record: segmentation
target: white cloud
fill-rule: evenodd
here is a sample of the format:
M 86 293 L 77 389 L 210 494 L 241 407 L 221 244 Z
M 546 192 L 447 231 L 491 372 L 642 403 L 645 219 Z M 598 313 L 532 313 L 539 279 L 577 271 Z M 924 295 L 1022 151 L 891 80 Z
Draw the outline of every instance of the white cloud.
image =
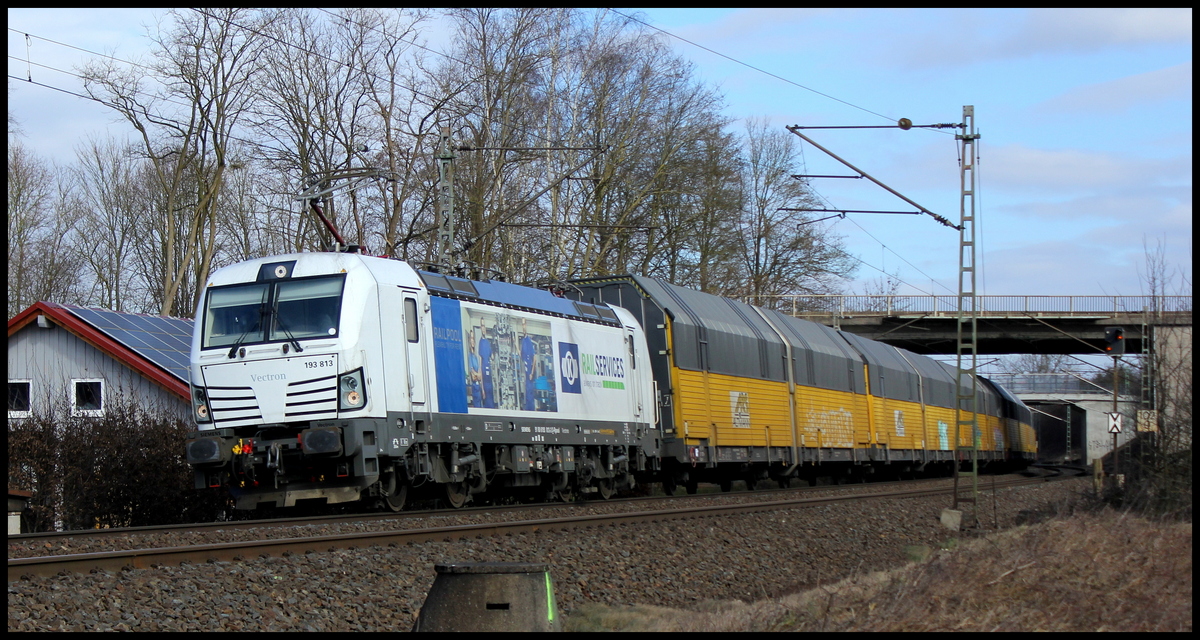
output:
M 1136 106 L 1177 99 L 1190 99 L 1192 92 L 1192 61 L 1144 73 L 1128 76 L 1105 82 L 1075 87 L 1036 106 L 1034 110 L 1039 111 L 1076 115 L 1080 113 L 1125 112 Z
M 1091 52 L 1112 47 L 1153 44 L 1190 42 L 1192 34 L 1192 8 L 1091 8 L 1085 9 L 1043 8 L 1030 10 L 1019 31 L 1011 38 L 998 43 L 997 51 L 1017 55 L 1051 51 Z
M 879 38 L 891 51 L 878 59 L 882 63 L 891 62 L 900 66 L 933 68 L 964 65 L 989 60 L 1007 60 L 1068 52 L 1078 54 L 1156 45 L 1190 44 L 1192 31 L 1192 10 L 1188 8 L 1093 8 L 1081 9 L 1048 8 L 1044 9 L 992 9 L 968 10 L 946 9 L 897 14 L 898 29 L 910 29 L 911 38 Z
M 734 57 L 738 56 L 739 51 L 728 51 L 720 48 L 725 45 L 758 48 L 757 44 L 765 34 L 774 33 L 782 28 L 795 29 L 802 23 L 819 16 L 830 14 L 838 10 L 831 9 L 767 8 L 755 8 L 739 10 L 712 22 L 667 30 L 677 35 L 710 47 Z M 744 38 L 751 38 L 748 43 Z
M 1160 160 L 1120 156 L 1112 153 L 1094 152 L 1078 149 L 1038 149 L 1019 144 L 988 148 L 986 165 L 981 159 L 980 173 L 986 176 L 991 185 L 1020 190 L 1053 190 L 1064 196 L 1097 189 L 1108 191 L 1118 187 L 1140 187 L 1167 183 L 1177 180 L 1191 181 L 1191 155 Z
M 984 257 L 983 272 L 986 294 L 997 295 L 1015 294 L 1026 295 L 1093 295 L 1100 291 L 1106 294 L 1137 291 L 1139 283 L 1133 263 L 1140 254 L 1140 245 L 1136 255 L 1130 251 L 1102 250 L 1090 242 L 1054 240 L 1024 245 L 1020 247 L 988 252 Z
M 995 213 L 1019 219 L 1033 219 L 1049 222 L 1062 222 L 1083 223 L 1087 226 L 1103 225 L 1105 221 L 1127 221 L 1147 231 L 1191 234 L 1190 202 L 1182 203 L 1150 193 L 1129 195 L 1113 194 L 1096 195 L 1059 201 L 1038 200 L 1015 203 L 996 208 Z

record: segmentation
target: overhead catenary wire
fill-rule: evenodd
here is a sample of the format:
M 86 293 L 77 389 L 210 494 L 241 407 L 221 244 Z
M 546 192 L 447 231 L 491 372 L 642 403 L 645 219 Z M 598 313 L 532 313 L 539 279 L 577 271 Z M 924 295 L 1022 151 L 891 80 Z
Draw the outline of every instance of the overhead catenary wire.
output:
M 294 48 L 304 53 L 347 68 L 354 71 L 359 71 L 353 64 L 331 58 L 311 49 L 307 49 L 223 17 L 212 14 L 201 9 L 192 8 L 192 11 L 213 19 L 220 20 L 228 24 L 272 40 L 282 45 Z M 79 47 L 74 45 L 9 27 L 9 31 L 22 34 L 29 38 L 36 38 L 43 41 L 124 64 L 149 70 L 153 70 L 152 66 Z M 415 95 L 433 101 L 440 101 L 443 99 L 400 84 L 393 79 L 380 76 L 364 69 L 363 73 L 380 81 L 411 92 Z M 412 41 L 408 43 L 468 66 L 469 64 L 445 53 L 433 51 Z M 32 64 L 82 79 L 78 74 L 38 63 Z M 246 143 L 264 147 L 276 152 L 282 150 L 269 147 L 261 143 L 231 136 L 231 138 Z M 61 90 L 65 93 L 105 104 L 102 100 L 67 90 Z M 525 131 L 529 137 L 551 142 L 536 133 Z M 163 101 L 180 106 L 186 106 L 172 100 Z M 327 11 L 321 10 L 334 18 L 342 18 Z M 55 88 L 43 83 L 32 83 L 49 88 Z M 162 118 L 176 124 L 180 123 L 169 118 Z M 32 82 L 31 75 L 27 82 Z
M 673 38 L 677 39 L 736 63 L 787 83 L 885 119 L 891 122 L 898 122 L 898 120 L 829 95 L 773 73 L 764 70 L 732 57 L 677 35 L 611 8 L 608 10 Z M 895 255 L 931 280 L 931 282 L 936 282 L 933 278 L 918 268 L 905 258 L 880 241 L 851 219 L 854 224 Z M 950 133 L 940 129 L 956 126 L 951 124 L 938 124 L 919 128 L 949 135 Z M 846 255 L 856 259 L 862 264 L 869 266 L 889 276 L 885 271 L 851 255 L 843 251 Z M 836 208 L 821 195 L 817 194 L 828 206 L 831 211 L 843 211 Z M 919 291 L 923 289 L 897 278 L 897 280 Z M 862 126 L 847 126 L 838 128 L 875 128 Z M 828 176 L 831 177 L 861 178 L 861 176 Z M 954 291 L 939 283 L 938 284 L 952 293 Z M 800 152 L 803 158 L 803 145 Z M 816 193 L 810 184 L 809 189 Z M 930 295 L 936 295 L 931 290 Z
M 954 290 L 939 282 L 873 235 L 855 221 L 844 216 L 830 216 L 821 220 L 825 220 L 835 217 L 847 219 L 878 244 L 934 283 L 941 287 L 951 294 L 957 294 Z M 833 249 L 865 266 L 869 267 L 889 277 L 894 277 L 897 281 L 923 293 L 927 292 L 923 288 L 901 279 L 898 275 L 888 274 L 886 270 L 875 266 L 837 247 L 829 245 Z M 808 190 L 831 210 L 842 210 L 837 208 L 804 177 L 800 176 L 791 176 L 804 181 Z M 800 145 L 801 166 L 806 166 L 806 162 L 803 145 Z M 937 295 L 932 289 L 926 293 L 932 296 Z M 861 176 L 846 176 L 856 178 Z
M 98 103 L 105 106 L 112 107 L 102 99 L 32 80 L 27 80 L 8 74 L 9 78 L 60 92 L 69 95 Z M 264 148 L 277 152 L 282 152 L 282 150 L 268 146 L 258 141 L 253 141 L 232 135 L 227 135 L 230 140 Z M 36 66 L 84 80 L 84 78 L 75 73 L 39 63 L 31 63 Z M 172 124 L 182 128 L 186 123 L 164 116 L 155 115 L 158 120 Z M 187 106 L 175 101 L 165 99 L 162 101 L 179 106 Z M 13 55 L 8 57 L 12 59 Z
M 609 7 L 607 10 L 669 36 L 753 70 L 829 99 L 893 122 L 897 120 L 866 108 L 835 97 L 776 74 L 767 71 L 677 35 Z
M 250 27 L 237 23 L 230 19 L 208 13 L 200 9 L 192 8 L 193 11 L 214 19 L 221 20 L 229 24 L 263 37 L 268 38 L 285 46 L 294 48 L 304 53 L 347 68 L 356 72 L 360 71 L 350 63 L 344 62 L 330 58 L 310 49 L 306 49 L 296 44 L 287 42 L 269 34 L 263 33 Z M 398 88 L 412 92 L 412 94 L 436 102 L 442 102 L 447 96 L 434 96 L 423 92 L 415 88 L 406 86 L 398 83 L 393 79 L 387 78 L 370 72 L 363 68 L 362 73 Z M 551 143 L 552 141 L 534 132 L 523 129 L 522 133 L 532 138 Z M 447 58 L 468 66 L 469 64 L 447 54 L 440 54 Z

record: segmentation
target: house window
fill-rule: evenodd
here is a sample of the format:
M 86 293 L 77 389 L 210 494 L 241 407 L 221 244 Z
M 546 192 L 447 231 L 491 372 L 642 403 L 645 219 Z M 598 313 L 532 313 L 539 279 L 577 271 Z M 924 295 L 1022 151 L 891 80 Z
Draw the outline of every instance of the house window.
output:
M 104 416 L 103 384 L 103 380 L 72 380 L 72 414 L 76 416 Z
M 29 418 L 31 411 L 31 380 L 12 380 L 10 379 L 8 383 L 8 414 L 9 418 Z

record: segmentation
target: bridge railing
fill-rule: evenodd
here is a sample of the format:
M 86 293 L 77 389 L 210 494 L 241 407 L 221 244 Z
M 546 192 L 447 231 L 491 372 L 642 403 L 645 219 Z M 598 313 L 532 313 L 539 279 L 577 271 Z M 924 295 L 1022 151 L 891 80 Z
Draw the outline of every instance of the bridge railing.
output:
M 1112 392 L 1111 380 L 1099 381 L 1089 380 L 1078 375 L 1067 373 L 1027 373 L 1017 374 L 993 373 L 986 376 L 1014 394 L 1094 394 L 1110 396 Z M 1128 380 L 1122 379 L 1119 386 L 1119 394 L 1123 396 L 1132 396 L 1140 393 L 1140 387 Z
M 1074 315 L 1078 316 L 1153 313 L 1169 313 L 1192 312 L 1192 296 L 1109 296 L 987 295 L 975 297 L 979 315 L 998 316 L 1022 316 L 1028 314 Z M 745 299 L 747 303 L 774 309 L 797 317 L 826 316 L 884 315 L 888 316 L 911 315 L 957 316 L 959 303 L 957 295 L 929 296 L 870 295 L 776 295 L 772 296 L 750 296 Z

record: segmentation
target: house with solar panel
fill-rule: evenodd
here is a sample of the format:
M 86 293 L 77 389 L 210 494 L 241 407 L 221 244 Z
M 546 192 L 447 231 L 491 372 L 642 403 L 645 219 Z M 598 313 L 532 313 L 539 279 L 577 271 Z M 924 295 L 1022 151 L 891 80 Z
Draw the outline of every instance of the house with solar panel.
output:
M 188 319 L 116 312 L 102 309 L 47 302 L 38 302 L 8 320 L 8 355 L 9 419 L 22 418 L 48 410 L 53 406 L 68 408 L 73 416 L 104 416 L 107 408 L 121 396 L 143 407 L 190 419 L 188 368 L 193 320 Z

